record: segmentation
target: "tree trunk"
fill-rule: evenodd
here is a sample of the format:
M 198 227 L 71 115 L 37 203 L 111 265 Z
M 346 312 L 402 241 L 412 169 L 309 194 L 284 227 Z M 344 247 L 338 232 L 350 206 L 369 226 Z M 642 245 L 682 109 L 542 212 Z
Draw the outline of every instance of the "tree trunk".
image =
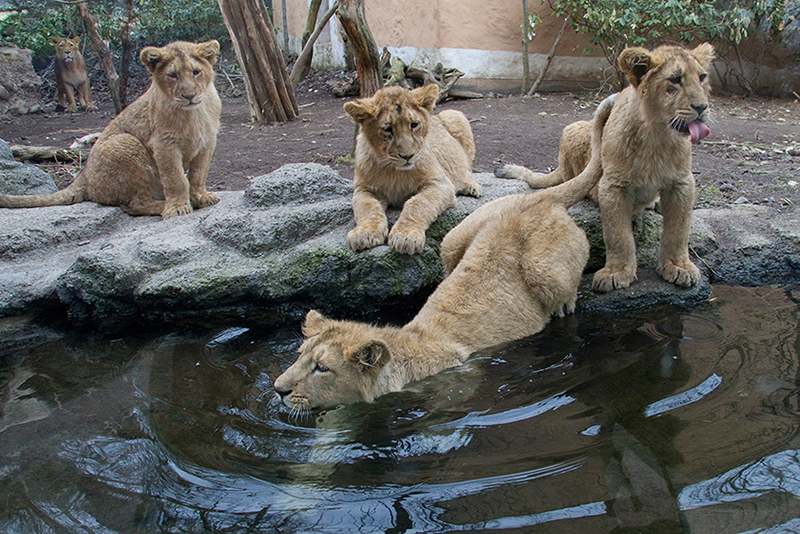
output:
M 127 85 L 130 69 L 130 60 L 132 52 L 132 43 L 130 35 L 130 25 L 133 18 L 134 7 L 133 0 L 124 0 L 126 15 L 127 15 L 122 27 L 121 32 L 122 55 L 120 67 L 119 90 L 120 97 L 123 107 L 127 106 Z
M 284 122 L 296 118 L 298 109 L 283 56 L 276 40 L 274 29 L 262 1 L 258 0 L 217 0 L 243 73 L 253 116 L 257 122 Z
M 327 24 L 329 20 L 339 6 L 338 0 L 323 16 L 315 30 L 307 37 L 304 34 L 304 46 L 302 51 L 298 57 L 291 72 L 290 78 L 293 87 L 308 75 L 312 59 L 314 45 L 321 32 Z
M 523 13 L 522 36 L 522 51 L 523 73 L 523 80 L 522 95 L 526 94 L 528 90 L 529 76 L 529 58 L 528 54 L 529 50 L 528 43 L 528 5 L 527 0 L 522 0 Z
M 120 96 L 119 77 L 114 66 L 110 50 L 106 42 L 102 39 L 97 30 L 93 19 L 85 3 L 86 2 L 82 2 L 75 5 L 84 24 L 88 37 L 99 57 L 102 66 L 105 72 L 107 81 L 114 105 L 116 113 L 118 114 L 125 108 L 124 99 Z
M 382 87 L 382 78 L 380 70 L 380 59 L 375 41 L 366 21 L 364 6 L 364 0 L 342 0 L 337 12 L 337 16 L 355 53 L 356 65 L 360 88 L 360 97 L 364 98 L 372 96 L 376 91 Z
M 564 22 L 560 31 L 555 40 L 547 57 L 544 65 L 535 82 L 525 96 L 531 97 L 537 92 L 542 82 L 555 54 L 557 48 L 567 28 L 569 19 L 565 18 Z

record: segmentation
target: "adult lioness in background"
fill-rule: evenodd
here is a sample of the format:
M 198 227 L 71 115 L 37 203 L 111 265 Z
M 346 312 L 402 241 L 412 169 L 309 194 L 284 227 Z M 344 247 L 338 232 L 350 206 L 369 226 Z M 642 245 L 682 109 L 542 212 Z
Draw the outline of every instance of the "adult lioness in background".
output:
M 76 95 L 79 103 L 88 111 L 93 111 L 97 109 L 92 100 L 89 80 L 84 59 L 79 47 L 80 37 L 73 38 L 53 38 L 49 41 L 54 45 L 56 55 L 54 61 L 57 90 L 58 107 L 73 112 L 77 112 Z
M 688 248 L 691 214 L 695 198 L 695 183 L 691 171 L 691 144 L 705 137 L 710 131 L 705 122 L 709 101 L 709 87 L 707 69 L 714 57 L 714 48 L 706 42 L 691 50 L 674 46 L 662 46 L 651 52 L 642 48 L 627 48 L 619 57 L 620 68 L 631 84 L 620 93 L 603 134 L 602 147 L 603 175 L 593 196 L 600 206 L 606 250 L 606 265 L 594 275 L 593 289 L 602 292 L 628 287 L 636 277 L 635 243 L 631 225 L 632 215 L 654 201 L 659 195 L 663 222 L 658 271 L 662 278 L 681 287 L 694 286 L 700 278 L 700 271 L 689 258 Z M 558 169 L 547 175 L 537 174 L 517 165 L 504 165 L 494 170 L 497 177 L 525 179 L 533 187 L 546 187 L 568 180 L 583 168 L 591 153 L 589 141 L 591 125 L 584 121 L 566 127 L 561 140 Z
M 381 89 L 373 97 L 345 103 L 344 109 L 360 127 L 355 154 L 354 191 L 352 202 L 356 225 L 347 235 L 348 245 L 356 251 L 384 244 L 388 236 L 388 244 L 399 253 L 413 254 L 421 252 L 425 243 L 425 231 L 445 209 L 455 206 L 456 193 L 480 197 L 480 186 L 472 180 L 471 170 L 475 152 L 473 136 L 468 120 L 461 112 L 450 110 L 431 116 L 439 90 L 436 85 L 428 85 L 412 90 L 394 86 Z M 389 233 L 385 211 L 388 206 L 403 207 L 400 217 Z
M 220 100 L 213 83 L 215 74 L 212 66 L 220 53 L 217 40 L 202 43 L 174 42 L 162 48 L 148 47 L 141 50 L 140 59 L 152 74 L 152 83 L 147 91 L 112 120 L 95 143 L 85 167 L 72 184 L 64 190 L 47 195 L 15 196 L 0 194 L 0 207 L 29 207 L 71 204 L 85 200 L 122 207 L 127 213 L 134 215 L 160 215 L 165 219 L 220 202 L 217 195 L 206 190 L 206 179 L 216 143 L 221 106 Z
M 332 407 L 362 401 L 369 402 L 383 394 L 400 390 L 408 383 L 460 364 L 474 351 L 534 334 L 542 330 L 553 314 L 561 316 L 574 310 L 577 297 L 577 287 L 589 255 L 589 242 L 566 209 L 584 197 L 602 175 L 598 147 L 585 170 L 576 178 L 562 185 L 536 193 L 502 197 L 479 208 L 446 235 L 440 248 L 446 276 L 414 319 L 401 328 L 327 319 L 314 310 L 308 313 L 303 326 L 304 340 L 297 361 L 275 380 L 274 389 L 286 406 L 297 411 Z M 597 147 L 613 100 L 607 100 L 597 109 L 594 132 Z

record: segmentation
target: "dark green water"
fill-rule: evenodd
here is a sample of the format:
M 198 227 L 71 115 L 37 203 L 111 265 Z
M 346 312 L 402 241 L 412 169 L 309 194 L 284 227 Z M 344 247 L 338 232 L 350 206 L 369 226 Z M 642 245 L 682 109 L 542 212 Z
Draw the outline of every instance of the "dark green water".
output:
M 293 418 L 275 399 L 270 384 L 295 358 L 300 329 L 266 333 L 239 329 L 149 337 L 144 333 L 114 341 L 58 336 L 15 319 L 0 319 L 0 531 L 29 533 L 236 532 L 423 532 L 486 531 L 527 532 L 764 533 L 800 531 L 800 401 L 798 383 L 798 288 L 714 288 L 715 300 L 692 311 L 661 307 L 622 316 L 574 316 L 557 321 L 537 336 L 474 355 L 467 365 L 442 373 L 371 404 L 338 409 L 316 418 Z

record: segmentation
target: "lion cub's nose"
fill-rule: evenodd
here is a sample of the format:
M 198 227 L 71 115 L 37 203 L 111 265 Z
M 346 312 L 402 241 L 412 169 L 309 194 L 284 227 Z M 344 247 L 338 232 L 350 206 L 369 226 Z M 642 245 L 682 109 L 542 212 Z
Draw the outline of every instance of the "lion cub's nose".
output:
M 708 104 L 692 104 L 691 106 L 698 116 L 701 116 L 706 109 L 708 108 Z
M 409 154 L 411 155 L 398 154 L 399 156 L 400 157 L 408 162 L 409 161 L 413 158 L 415 154 L 413 153 Z
M 195 98 L 196 94 L 197 93 L 192 93 L 194 94 L 185 95 L 187 94 L 182 95 L 183 98 L 189 102 L 190 102 Z
M 276 393 L 280 398 L 282 400 L 288 395 L 290 394 L 292 390 L 290 389 L 283 388 L 276 385 L 275 384 L 274 389 Z

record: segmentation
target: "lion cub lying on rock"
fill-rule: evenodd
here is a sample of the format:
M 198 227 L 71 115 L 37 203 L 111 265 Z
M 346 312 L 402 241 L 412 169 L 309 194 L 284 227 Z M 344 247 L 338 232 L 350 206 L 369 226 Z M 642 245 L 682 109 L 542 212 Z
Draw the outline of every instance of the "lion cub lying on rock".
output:
M 348 233 L 347 240 L 351 248 L 357 251 L 385 244 L 388 235 L 388 244 L 399 253 L 414 254 L 423 251 L 426 230 L 444 210 L 455 206 L 456 193 L 480 197 L 480 187 L 472 178 L 471 170 L 475 152 L 473 136 L 468 120 L 461 112 L 450 110 L 431 116 L 439 90 L 437 85 L 428 85 L 412 90 L 394 86 L 382 88 L 373 97 L 345 103 L 344 109 L 360 127 L 355 154 L 354 191 L 352 203 L 357 226 Z M 403 207 L 400 217 L 389 233 L 385 211 L 388 206 Z
M 578 284 L 589 255 L 589 241 L 567 212 L 567 208 L 585 196 L 601 175 L 598 150 L 586 169 L 576 178 L 564 184 L 535 194 L 507 196 L 485 204 L 447 234 L 440 247 L 446 277 L 413 320 L 402 328 L 374 326 L 357 322 L 330 320 L 313 310 L 308 313 L 303 326 L 306 339 L 300 348 L 300 356 L 274 383 L 275 390 L 286 406 L 298 411 L 330 407 L 362 401 L 370 402 L 380 395 L 401 390 L 408 383 L 460 364 L 474 351 L 534 334 L 542 330 L 553 314 L 560 316 L 575 309 Z M 598 141 L 612 102 L 608 99 L 598 108 L 595 129 Z
M 48 195 L 15 196 L 0 194 L 0 207 L 9 208 L 66 205 L 88 200 L 107 205 L 120 206 L 130 215 L 160 215 L 165 219 L 220 202 L 218 196 L 206 190 L 206 179 L 216 143 L 221 106 L 220 100 L 213 84 L 215 74 L 212 66 L 217 60 L 220 46 L 216 40 L 200 43 L 174 42 L 162 48 L 148 47 L 141 50 L 140 59 L 152 74 L 151 87 L 109 123 L 95 143 L 85 167 L 71 185 L 65 189 Z
M 691 287 L 700 280 L 700 271 L 689 258 L 688 247 L 691 216 L 695 198 L 695 183 L 691 171 L 691 144 L 707 136 L 710 131 L 704 121 L 709 104 L 708 68 L 714 57 L 714 48 L 708 44 L 702 44 L 692 50 L 674 46 L 662 46 L 651 52 L 642 48 L 627 48 L 620 54 L 619 65 L 631 84 L 620 93 L 603 133 L 602 146 L 603 175 L 591 196 L 600 206 L 606 250 L 606 265 L 594 274 L 593 289 L 601 293 L 627 287 L 636 279 L 636 254 L 631 222 L 633 214 L 649 205 L 660 196 L 660 209 L 664 217 L 658 272 L 666 281 L 682 287 Z M 525 179 L 533 188 L 548 187 L 570 179 L 583 169 L 593 152 L 590 146 L 591 122 L 581 120 L 566 127 L 561 138 L 557 169 L 548 175 L 534 173 L 519 165 L 504 165 L 494 170 L 497 177 Z

